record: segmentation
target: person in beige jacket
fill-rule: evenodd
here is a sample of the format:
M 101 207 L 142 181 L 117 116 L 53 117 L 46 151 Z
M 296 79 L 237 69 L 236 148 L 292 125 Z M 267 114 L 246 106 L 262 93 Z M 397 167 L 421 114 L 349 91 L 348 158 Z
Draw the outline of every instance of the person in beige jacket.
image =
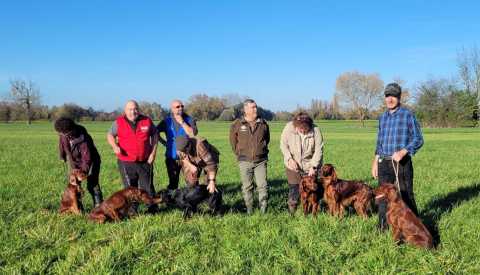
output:
M 300 112 L 294 116 L 293 120 L 287 123 L 281 135 L 280 147 L 284 158 L 284 162 L 286 169 L 286 174 L 289 187 L 288 204 L 289 213 L 293 214 L 296 210 L 299 200 L 299 184 L 302 175 L 307 174 L 313 176 L 317 176 L 317 170 L 322 166 L 323 158 L 323 138 L 320 130 L 313 122 L 312 118 L 306 112 Z

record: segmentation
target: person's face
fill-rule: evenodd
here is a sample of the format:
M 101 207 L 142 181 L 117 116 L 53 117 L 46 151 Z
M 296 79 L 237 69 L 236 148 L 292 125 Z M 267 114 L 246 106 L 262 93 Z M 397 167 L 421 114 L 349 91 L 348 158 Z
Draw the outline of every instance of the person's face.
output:
M 256 103 L 249 103 L 245 106 L 244 107 L 244 112 L 247 117 L 256 118 L 257 116 L 257 107 Z
M 74 131 L 69 131 L 71 132 L 59 132 L 57 133 L 61 136 L 63 136 L 69 139 L 72 138 L 73 132 Z
M 183 114 L 184 106 L 182 102 L 180 101 L 173 101 L 171 104 L 171 110 L 172 114 L 177 115 L 181 115 Z
M 139 114 L 139 110 L 137 104 L 136 104 L 133 102 L 128 102 L 125 107 L 124 111 L 127 118 L 128 119 L 131 121 L 135 121 Z
M 298 127 L 296 127 L 296 131 L 299 133 L 304 135 L 308 133 L 308 130 L 304 128 Z
M 397 97 L 391 96 L 386 96 L 385 99 L 385 103 L 387 107 L 389 110 L 393 110 L 397 108 L 399 104 L 399 99 Z

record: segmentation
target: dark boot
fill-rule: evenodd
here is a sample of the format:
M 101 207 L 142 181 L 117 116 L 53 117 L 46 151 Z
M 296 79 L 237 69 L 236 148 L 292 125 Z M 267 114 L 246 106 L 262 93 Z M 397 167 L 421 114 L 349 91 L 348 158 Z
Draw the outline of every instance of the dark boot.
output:
M 101 191 L 100 188 L 94 188 L 93 192 L 91 193 L 94 205 L 94 207 L 98 207 L 103 201 L 103 196 Z
M 382 201 L 378 202 L 378 209 L 379 221 L 377 226 L 379 230 L 383 232 L 384 231 L 388 229 L 387 216 L 386 218 L 387 210 L 387 201 L 385 200 L 380 200 Z
M 295 216 L 294 215 L 297 209 L 297 205 L 293 203 L 288 203 L 288 211 L 291 216 Z

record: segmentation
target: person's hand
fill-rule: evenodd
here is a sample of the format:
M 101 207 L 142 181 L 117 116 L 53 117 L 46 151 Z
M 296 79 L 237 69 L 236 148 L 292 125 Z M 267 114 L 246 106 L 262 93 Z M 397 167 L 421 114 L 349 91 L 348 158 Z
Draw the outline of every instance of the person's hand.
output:
M 156 157 L 155 153 L 151 153 L 153 154 L 150 154 L 147 161 L 149 165 L 153 164 L 153 161 L 154 163 Z
M 378 177 L 378 161 L 376 157 L 372 163 L 372 166 L 371 173 L 374 179 L 377 179 Z
M 310 176 L 314 176 L 316 173 L 316 169 L 312 167 L 311 167 L 308 172 L 309 177 Z
M 392 155 L 392 159 L 397 162 L 400 162 L 405 156 L 408 152 L 406 149 L 401 149 L 401 150 L 396 152 Z
M 180 115 L 174 115 L 174 118 L 178 124 L 182 125 L 184 122 L 184 120 L 182 116 Z
M 214 193 L 216 190 L 215 182 L 214 180 L 210 180 L 208 186 L 207 184 L 207 189 L 209 192 L 210 193 Z
M 115 154 L 118 155 L 121 153 L 121 150 L 119 146 L 118 145 L 114 145 L 112 148 Z
M 288 160 L 288 168 L 293 171 L 298 171 L 298 165 L 296 161 L 292 158 Z

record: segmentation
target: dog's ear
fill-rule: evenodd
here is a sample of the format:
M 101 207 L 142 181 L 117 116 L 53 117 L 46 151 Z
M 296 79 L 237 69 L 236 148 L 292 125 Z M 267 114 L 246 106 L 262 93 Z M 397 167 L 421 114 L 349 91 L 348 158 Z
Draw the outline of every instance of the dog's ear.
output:
M 338 180 L 336 171 L 334 167 L 332 165 L 331 167 L 331 172 L 332 182 L 336 182 Z

